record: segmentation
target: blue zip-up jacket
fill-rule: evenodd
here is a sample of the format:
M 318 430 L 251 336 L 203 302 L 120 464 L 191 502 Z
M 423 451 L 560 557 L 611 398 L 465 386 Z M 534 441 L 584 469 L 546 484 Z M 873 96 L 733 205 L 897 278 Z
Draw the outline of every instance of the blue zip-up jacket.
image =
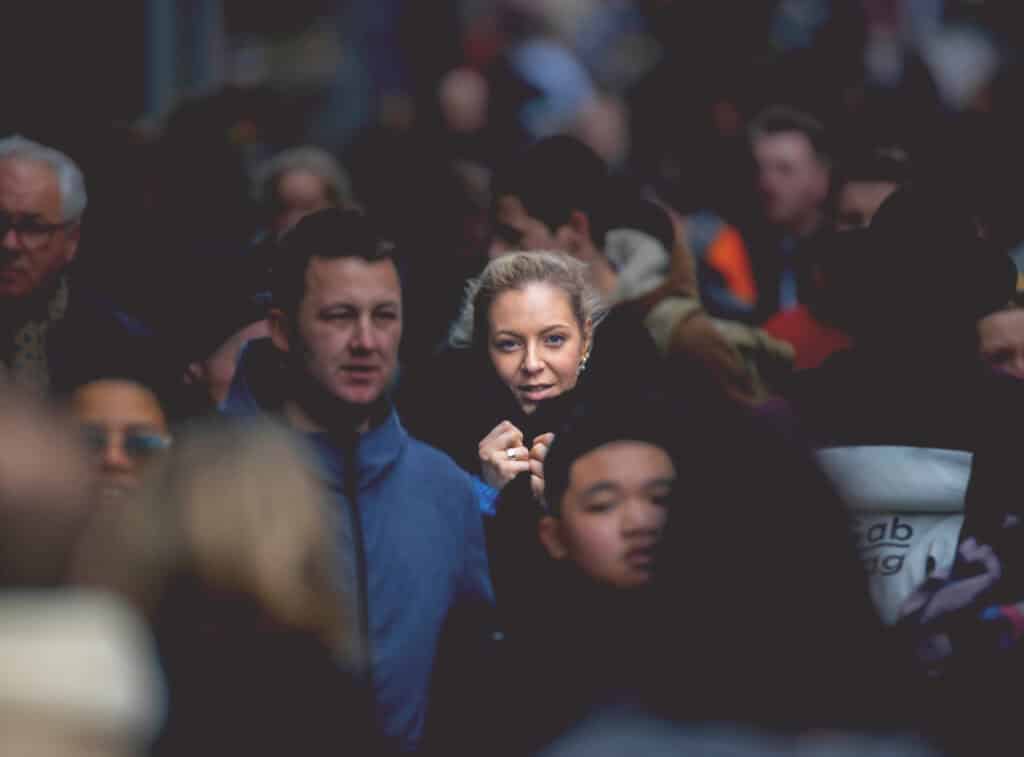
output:
M 365 556 L 365 587 L 352 587 L 366 593 L 372 677 L 380 728 L 403 751 L 416 749 L 423 733 L 433 666 L 443 624 L 451 610 L 463 602 L 493 602 L 480 512 L 469 476 L 443 453 L 409 436 L 392 407 L 384 417 L 358 439 L 355 455 L 358 479 L 356 498 L 359 529 L 344 529 L 341 538 L 351 556 L 353 531 L 361 531 Z M 272 372 L 277 368 L 269 339 L 251 343 L 243 353 L 232 389 L 221 410 L 230 415 L 243 416 L 276 410 L 279 398 Z M 343 448 L 326 434 L 308 434 L 317 453 L 344 527 L 351 515 Z

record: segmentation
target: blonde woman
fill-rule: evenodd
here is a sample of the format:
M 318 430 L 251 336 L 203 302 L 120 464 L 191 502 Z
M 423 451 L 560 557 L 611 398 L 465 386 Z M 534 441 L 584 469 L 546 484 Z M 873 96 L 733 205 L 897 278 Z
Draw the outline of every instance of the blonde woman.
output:
M 478 278 L 470 282 L 461 315 L 451 330 L 449 350 L 438 359 L 434 378 L 411 377 L 402 412 L 414 434 L 447 452 L 476 478 L 482 511 L 492 514 L 496 495 L 518 476 L 529 473 L 535 495 L 542 490 L 544 456 L 555 432 L 578 407 L 595 402 L 629 403 L 653 391 L 658 381 L 657 357 L 629 339 L 629 312 L 617 310 L 610 314 L 590 278 L 586 264 L 559 252 L 535 251 L 506 254 L 491 261 Z

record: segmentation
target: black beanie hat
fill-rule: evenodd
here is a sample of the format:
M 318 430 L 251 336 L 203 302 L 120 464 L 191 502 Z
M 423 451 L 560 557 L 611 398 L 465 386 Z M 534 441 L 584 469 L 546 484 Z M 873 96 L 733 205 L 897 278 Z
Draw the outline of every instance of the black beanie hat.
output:
M 666 401 L 647 400 L 638 402 L 632 401 L 623 405 L 595 407 L 577 416 L 557 434 L 544 462 L 545 496 L 548 512 L 555 516 L 559 515 L 562 500 L 569 486 L 570 470 L 577 459 L 603 445 L 619 441 L 637 441 L 649 443 L 666 451 L 674 460 L 678 460 L 681 441 L 688 424 L 676 407 Z
M 1009 255 L 977 236 L 972 220 L 954 201 L 938 193 L 904 187 L 889 197 L 882 205 L 868 229 L 833 233 L 821 241 L 815 252 L 825 276 L 829 308 L 839 325 L 856 334 L 905 325 L 969 326 L 979 318 L 1004 307 L 1014 294 L 1017 275 Z

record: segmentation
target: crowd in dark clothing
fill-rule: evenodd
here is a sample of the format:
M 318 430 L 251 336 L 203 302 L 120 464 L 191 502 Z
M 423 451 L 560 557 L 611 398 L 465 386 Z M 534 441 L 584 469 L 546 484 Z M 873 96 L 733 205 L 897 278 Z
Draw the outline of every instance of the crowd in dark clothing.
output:
M 383 116 L 347 145 L 262 144 L 261 160 L 243 158 L 244 128 L 267 102 L 235 89 L 185 102 L 167 118 L 161 138 L 125 148 L 141 161 L 105 175 L 88 148 L 38 133 L 0 134 L 0 752 L 61 755 L 714 753 L 971 755 L 1015 752 L 1014 684 L 1024 668 L 1024 509 L 1016 503 L 1019 429 L 1024 425 L 1024 328 L 1020 222 L 988 176 L 1007 176 L 1016 111 L 1005 94 L 1019 64 L 981 65 L 1012 45 L 976 18 L 970 40 L 952 9 L 928 44 L 910 34 L 932 17 L 907 8 L 898 77 L 883 62 L 896 20 L 878 4 L 781 3 L 762 14 L 735 2 L 701 15 L 682 3 L 590 3 L 570 36 L 565 15 L 511 3 L 489 21 L 468 13 L 461 56 L 411 43 L 414 120 Z M 121 206 L 158 229 L 129 257 L 129 230 L 111 222 Z M 971 44 L 981 69 L 942 67 L 942 45 Z M 976 162 L 945 156 L 962 146 Z

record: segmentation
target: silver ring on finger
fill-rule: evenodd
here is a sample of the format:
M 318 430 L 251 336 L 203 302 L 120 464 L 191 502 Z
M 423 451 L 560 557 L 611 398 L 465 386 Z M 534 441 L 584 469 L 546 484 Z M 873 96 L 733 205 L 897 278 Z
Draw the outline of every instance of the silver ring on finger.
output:
M 515 448 L 506 448 L 506 457 L 509 459 L 514 459 L 518 456 Z

